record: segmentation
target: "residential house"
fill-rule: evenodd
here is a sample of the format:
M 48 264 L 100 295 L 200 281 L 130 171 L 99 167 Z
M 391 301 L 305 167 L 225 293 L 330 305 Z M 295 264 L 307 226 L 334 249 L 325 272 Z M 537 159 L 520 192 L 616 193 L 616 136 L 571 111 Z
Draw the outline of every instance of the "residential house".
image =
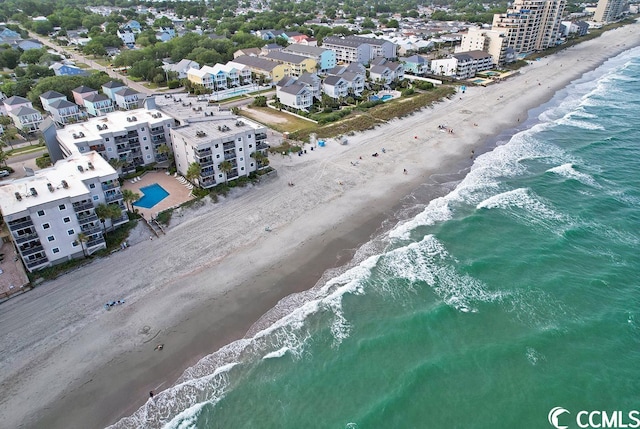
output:
M 176 35 L 175 29 L 174 29 L 170 27 L 160 27 L 160 29 L 156 34 L 156 38 L 161 41 L 165 42 L 174 38 Z
M 361 96 L 364 90 L 365 86 L 366 75 L 360 73 L 345 71 L 339 75 L 347 84 L 348 93 L 353 96 L 357 97 Z
M 121 89 L 114 94 L 114 101 L 116 105 L 119 109 L 126 110 L 130 110 L 139 108 L 142 102 L 139 96 L 139 93 L 131 88 L 126 87 Z
M 264 56 L 264 58 L 271 60 L 284 65 L 285 67 L 285 73 L 291 76 L 299 76 L 303 73 L 308 72 L 316 72 L 317 63 L 314 59 L 281 51 L 273 51 Z
M 374 83 L 381 84 L 386 86 L 390 84 L 393 80 L 394 74 L 390 68 L 385 65 L 372 65 L 370 68 L 369 79 Z
M 48 67 L 53 70 L 56 76 L 71 76 L 75 75 L 82 76 L 88 76 L 89 74 L 88 72 L 78 67 L 71 65 L 60 63 L 55 63 Z
M 319 76 L 315 73 L 304 73 L 297 78 L 297 83 L 301 84 L 307 87 L 310 91 L 314 98 L 321 99 L 322 91 L 322 81 Z
M 262 52 L 260 48 L 243 48 L 245 49 L 240 49 L 234 52 L 234 58 L 236 58 L 239 56 L 245 55 L 250 56 L 259 56 Z
M 65 124 L 74 123 L 80 120 L 82 115 L 77 104 L 72 103 L 66 99 L 59 99 L 48 104 L 48 111 L 50 112 L 53 119 L 57 124 Z
M 43 46 L 43 44 L 35 40 L 31 39 L 26 39 L 28 40 L 23 40 L 19 42 L 18 41 L 17 47 L 23 51 L 25 51 L 33 49 L 41 49 Z
M 115 102 L 115 93 L 127 87 L 125 84 L 119 81 L 110 81 L 102 85 L 102 92 L 110 99 Z
M 281 37 L 284 33 L 284 30 L 264 29 L 262 30 L 256 30 L 255 35 L 263 40 L 273 40 L 277 38 L 277 37 Z
M 314 38 L 303 34 L 299 35 L 295 35 L 288 38 L 288 42 L 292 44 L 296 44 L 300 45 L 317 47 L 318 40 Z
M 0 210 L 9 232 L 8 237 L 13 243 L 21 260 L 29 272 L 80 258 L 106 248 L 101 221 L 95 213 L 95 208 L 100 204 L 114 204 L 120 208 L 122 215 L 115 219 L 105 219 L 104 228 L 111 228 L 129 222 L 116 172 L 96 151 L 85 154 L 79 154 L 57 162 L 54 166 L 43 170 L 35 171 L 35 175 L 17 179 L 0 187 Z
M 183 79 L 187 78 L 187 74 L 188 70 L 193 69 L 200 69 L 200 64 L 192 60 L 184 59 L 175 64 L 166 64 L 161 67 L 168 73 L 172 72 L 177 74 L 177 79 Z
M 36 110 L 31 107 L 23 106 L 16 109 L 13 109 L 7 113 L 12 119 L 16 128 L 30 133 L 34 132 L 38 130 L 38 126 L 42 123 L 43 119 L 42 115 Z
M 114 104 L 112 99 L 103 94 L 94 94 L 83 97 L 84 106 L 88 114 L 92 116 L 102 116 L 106 114 L 114 111 Z
M 409 57 L 400 58 L 400 60 L 404 65 L 404 70 L 412 74 L 420 76 L 428 72 L 429 68 L 427 59 L 419 55 L 414 55 Z
M 75 103 L 80 106 L 84 106 L 84 99 L 86 96 L 98 94 L 97 90 L 85 86 L 81 86 L 72 90 L 72 93 Z
M 337 99 L 348 96 L 349 94 L 349 86 L 347 82 L 341 76 L 337 75 L 332 75 L 325 77 L 322 83 L 323 92 L 332 98 Z
M 296 82 L 283 86 L 276 86 L 276 95 L 282 104 L 291 108 L 307 111 L 313 103 L 314 97 L 312 93 L 306 85 Z
M 136 33 L 129 29 L 123 28 L 117 30 L 116 34 L 122 41 L 125 46 L 130 49 L 135 47 L 135 39 Z
M 59 100 L 66 100 L 66 96 L 56 91 L 51 90 L 43 93 L 39 96 L 43 109 L 44 110 L 50 112 L 49 107 L 50 103 Z
M 292 44 L 283 49 L 282 52 L 298 55 L 313 59 L 317 64 L 318 72 L 325 73 L 337 65 L 336 57 L 336 53 L 332 50 L 320 47 L 300 44 Z
M 121 28 L 128 30 L 129 30 L 136 34 L 141 32 L 142 28 L 141 24 L 138 21 L 134 20 L 130 20 Z
M 280 51 L 284 48 L 283 47 L 275 43 L 271 43 L 266 45 L 261 48 L 261 55 L 266 55 L 270 53 L 276 51 Z
M 247 66 L 252 73 L 263 75 L 273 83 L 280 81 L 284 76 L 289 74 L 285 65 L 265 58 L 246 56 L 239 56 L 227 64 L 235 67 L 238 66 Z
M 2 100 L 3 106 L 3 114 L 8 114 L 15 110 L 17 110 L 22 107 L 28 107 L 32 108 L 33 106 L 32 102 L 24 97 L 16 96 L 11 96 L 13 97 L 6 98 Z
M 257 152 L 265 153 L 268 148 L 267 139 L 267 129 L 263 126 L 246 119 L 231 115 L 225 115 L 214 120 L 197 122 L 171 128 L 171 134 L 172 150 L 175 155 L 176 167 L 180 174 L 186 175 L 190 165 L 197 162 L 200 167 L 200 175 L 196 180 L 201 187 L 210 188 L 216 185 L 242 176 L 246 176 L 265 166 L 260 165 L 253 154 Z M 226 160 L 232 167 L 227 173 L 220 165 Z

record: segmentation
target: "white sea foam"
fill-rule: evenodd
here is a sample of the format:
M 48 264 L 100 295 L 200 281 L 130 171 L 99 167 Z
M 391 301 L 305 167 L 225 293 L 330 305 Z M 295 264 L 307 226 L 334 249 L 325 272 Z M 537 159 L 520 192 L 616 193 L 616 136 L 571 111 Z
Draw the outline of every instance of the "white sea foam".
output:
M 491 302 L 501 298 L 501 292 L 490 292 L 482 282 L 466 274 L 458 272 L 456 268 L 457 262 L 447 251 L 443 244 L 434 235 L 428 235 L 421 241 L 390 251 L 381 258 L 378 270 L 383 276 L 392 279 L 403 278 L 408 280 L 412 283 L 424 282 L 448 305 L 462 312 L 473 312 L 477 311 L 475 304 L 482 302 Z M 389 293 L 393 293 L 388 282 L 383 281 L 377 286 Z
M 552 168 L 546 171 L 559 175 L 566 178 L 576 180 L 583 184 L 595 188 L 600 189 L 603 187 L 597 183 L 593 177 L 587 174 L 577 171 L 574 166 L 570 163 L 566 163 L 559 166 Z
M 527 347 L 526 352 L 526 356 L 528 361 L 533 365 L 537 365 L 539 361 L 547 359 L 545 357 L 545 356 L 532 347 Z
M 284 356 L 284 355 L 291 350 L 287 347 L 283 347 L 278 350 L 271 352 L 267 354 L 263 357 L 264 360 L 268 359 L 277 358 Z

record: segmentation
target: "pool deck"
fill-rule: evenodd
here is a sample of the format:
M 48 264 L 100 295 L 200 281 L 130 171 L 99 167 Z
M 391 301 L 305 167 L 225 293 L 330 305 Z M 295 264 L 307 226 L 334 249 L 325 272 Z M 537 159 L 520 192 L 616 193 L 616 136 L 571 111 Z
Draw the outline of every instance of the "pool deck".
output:
M 148 172 L 142 176 L 140 181 L 132 183 L 126 179 L 121 189 L 128 189 L 134 192 L 138 193 L 142 196 L 141 188 L 157 183 L 170 194 L 153 207 L 148 209 L 142 207 L 134 206 L 144 217 L 148 219 L 155 216 L 160 212 L 171 207 L 179 205 L 193 198 L 190 196 L 191 190 L 182 185 L 173 175 L 168 175 L 163 172 Z

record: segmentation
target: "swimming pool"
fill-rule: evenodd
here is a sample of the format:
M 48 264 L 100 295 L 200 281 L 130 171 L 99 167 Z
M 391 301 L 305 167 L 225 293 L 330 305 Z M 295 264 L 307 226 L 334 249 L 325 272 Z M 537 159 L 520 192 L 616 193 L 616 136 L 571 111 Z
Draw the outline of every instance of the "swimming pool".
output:
M 370 101 L 377 101 L 379 100 L 386 101 L 393 98 L 393 96 L 388 94 L 386 94 L 381 96 L 375 95 L 370 96 Z
M 149 209 L 153 207 L 168 196 L 169 194 L 166 190 L 156 183 L 139 189 L 143 194 L 142 198 L 141 198 L 132 204 L 136 206 Z

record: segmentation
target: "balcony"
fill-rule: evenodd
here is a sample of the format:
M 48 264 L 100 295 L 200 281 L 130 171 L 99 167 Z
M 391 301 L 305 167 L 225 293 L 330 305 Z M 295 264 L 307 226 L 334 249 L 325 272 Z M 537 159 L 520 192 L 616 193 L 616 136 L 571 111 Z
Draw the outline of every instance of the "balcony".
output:
M 224 159 L 227 160 L 235 159 L 236 157 L 235 151 L 233 152 L 225 152 L 224 155 Z
M 86 248 L 89 249 L 99 246 L 105 245 L 106 243 L 103 237 L 99 235 L 99 237 L 89 240 L 85 245 Z
M 18 248 L 20 249 L 20 253 L 25 257 L 36 253 L 44 250 L 42 245 L 38 244 L 27 248 L 22 249 Z
M 17 245 L 23 244 L 27 242 L 35 240 L 39 240 L 39 238 L 38 234 L 34 232 L 34 233 L 27 234 L 21 235 L 17 237 L 14 234 L 14 240 Z
M 36 258 L 36 259 L 25 262 L 25 263 L 27 267 L 30 271 L 40 266 L 48 263 L 48 260 L 46 256 L 42 256 L 44 257 Z
M 76 203 L 73 203 L 73 208 L 76 213 L 87 210 L 93 210 L 93 206 L 92 202 L 80 202 Z
M 106 202 L 109 203 L 123 199 L 123 195 L 119 192 L 111 194 L 108 195 L 105 195 Z
M 30 218 L 29 219 L 21 222 L 16 223 L 15 221 L 13 222 L 9 222 L 8 225 L 11 231 L 16 231 L 25 228 L 33 227 L 34 225 Z
M 119 183 L 114 181 L 110 182 L 102 182 L 101 184 L 103 192 L 104 191 L 109 191 L 107 190 L 115 189 L 119 187 Z

